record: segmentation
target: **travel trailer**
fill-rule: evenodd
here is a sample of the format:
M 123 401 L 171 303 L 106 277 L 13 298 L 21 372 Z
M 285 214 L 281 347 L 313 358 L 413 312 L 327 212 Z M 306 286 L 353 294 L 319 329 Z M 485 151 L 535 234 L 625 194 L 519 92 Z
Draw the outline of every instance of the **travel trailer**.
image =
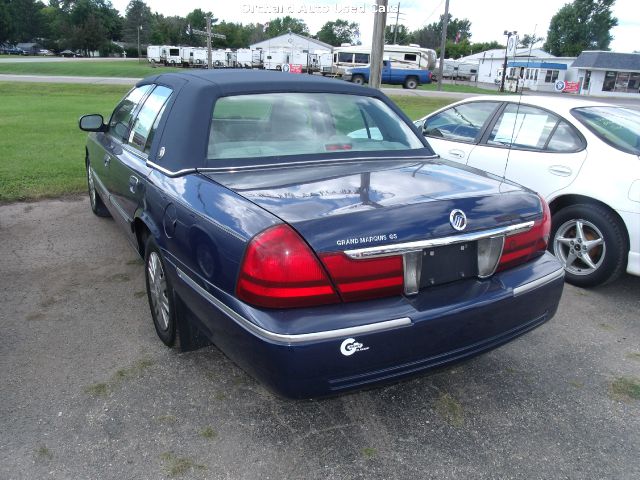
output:
M 435 50 L 423 48 L 416 44 L 412 44 L 407 46 L 395 45 L 384 45 L 383 59 L 387 59 L 404 68 L 428 69 L 433 70 L 436 60 L 436 54 Z M 321 73 L 326 74 L 342 75 L 345 68 L 360 66 L 370 64 L 371 47 L 353 46 L 342 44 L 346 46 L 334 48 L 333 53 L 333 64 L 329 69 L 324 65 Z

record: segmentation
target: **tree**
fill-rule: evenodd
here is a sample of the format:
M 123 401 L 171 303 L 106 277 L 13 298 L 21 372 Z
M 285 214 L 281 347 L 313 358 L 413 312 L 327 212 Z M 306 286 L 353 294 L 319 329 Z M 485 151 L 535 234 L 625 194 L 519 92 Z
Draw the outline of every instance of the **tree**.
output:
M 522 38 L 521 37 L 519 43 L 521 47 L 526 48 L 532 47 L 536 44 L 541 42 L 544 41 L 544 37 L 539 37 L 534 34 L 530 35 L 528 34 L 524 34 Z
M 137 45 L 139 33 L 140 45 L 148 44 L 151 37 L 151 29 L 153 17 L 150 9 L 143 0 L 131 0 L 126 9 L 124 22 L 122 30 L 122 37 L 124 41 L 132 45 Z
M 435 49 L 440 46 L 444 15 L 441 15 L 439 22 L 435 22 L 411 33 L 410 38 L 411 42 L 419 44 L 424 47 Z M 457 37 L 459 41 L 471 38 L 471 22 L 467 19 L 454 19 L 450 13 L 447 29 L 447 40 L 455 42 Z
M 39 13 L 45 6 L 42 2 L 33 0 L 1 0 L 3 5 L 0 9 L 0 26 L 2 29 L 0 32 L 0 41 L 8 40 L 13 43 L 18 42 L 29 42 L 40 36 L 39 34 L 42 29 L 42 18 Z M 2 24 L 6 22 L 6 26 Z
M 309 31 L 305 22 L 301 19 L 296 19 L 289 16 L 274 19 L 270 21 L 265 31 L 266 38 L 272 38 L 289 32 L 299 34 L 308 35 Z
M 612 38 L 610 30 L 618 24 L 617 18 L 613 17 L 611 8 L 615 0 L 574 0 L 573 3 L 564 5 L 551 19 L 546 41 L 543 48 L 550 53 L 557 56 L 577 56 L 584 50 L 608 50 Z
M 359 29 L 359 25 L 355 22 L 350 23 L 345 20 L 337 19 L 339 20 L 326 22 L 316 34 L 316 39 L 333 46 L 339 46 L 343 43 L 356 43 L 360 34 Z
M 385 44 L 394 44 L 405 45 L 410 42 L 410 33 L 408 29 L 405 25 L 399 24 L 397 26 L 397 32 L 394 31 L 396 26 L 395 24 L 393 25 L 387 25 L 385 28 Z

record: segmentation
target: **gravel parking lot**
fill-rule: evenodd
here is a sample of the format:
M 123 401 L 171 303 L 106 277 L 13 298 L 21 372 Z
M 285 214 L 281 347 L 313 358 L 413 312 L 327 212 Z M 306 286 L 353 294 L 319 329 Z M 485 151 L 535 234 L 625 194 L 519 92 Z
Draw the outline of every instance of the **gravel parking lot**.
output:
M 145 296 L 143 266 L 112 221 L 93 217 L 86 198 L 0 205 L 0 334 L 0 479 L 69 478 L 131 479 L 136 478 L 323 479 L 327 478 L 442 479 L 507 478 L 540 479 L 640 479 L 640 400 L 632 382 L 640 379 L 640 278 L 628 276 L 601 289 L 587 290 L 566 286 L 559 313 L 548 323 L 516 341 L 473 360 L 405 382 L 329 399 L 290 402 L 273 396 L 213 347 L 182 354 L 167 349 L 156 337 Z

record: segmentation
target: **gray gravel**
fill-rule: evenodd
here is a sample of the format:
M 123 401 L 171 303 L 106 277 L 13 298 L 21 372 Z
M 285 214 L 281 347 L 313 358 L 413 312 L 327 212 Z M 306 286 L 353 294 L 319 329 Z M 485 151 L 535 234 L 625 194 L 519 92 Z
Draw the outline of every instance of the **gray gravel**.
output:
M 640 278 L 626 276 L 608 287 L 592 290 L 566 287 L 559 313 L 550 322 L 509 345 L 462 364 L 402 383 L 329 399 L 293 402 L 274 397 L 213 347 L 182 355 L 164 347 L 155 335 L 144 295 L 143 267 L 113 222 L 92 216 L 86 198 L 0 205 L 0 332 L 0 479 L 70 478 L 81 479 L 179 478 L 442 479 L 640 479 L 640 400 L 614 396 L 609 385 L 618 377 L 640 377 Z

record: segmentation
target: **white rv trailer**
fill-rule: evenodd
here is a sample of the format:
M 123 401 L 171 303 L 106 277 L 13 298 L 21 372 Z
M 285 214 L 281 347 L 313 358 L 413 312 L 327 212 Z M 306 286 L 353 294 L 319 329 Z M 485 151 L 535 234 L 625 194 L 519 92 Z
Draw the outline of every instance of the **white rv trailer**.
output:
M 300 65 L 303 72 L 308 72 L 319 71 L 319 59 L 317 54 L 313 53 L 308 53 L 304 50 L 294 50 L 287 48 L 278 47 L 278 48 L 262 49 L 263 68 L 271 70 L 282 70 L 283 64 Z
M 150 45 L 147 48 L 147 56 L 149 63 L 181 64 L 180 47 L 165 45 L 160 46 Z
M 159 46 L 149 45 L 147 48 L 147 58 L 149 63 L 160 63 L 161 59 L 161 48 L 163 47 Z
M 183 57 L 183 65 L 193 67 L 200 67 L 202 68 L 207 66 L 207 49 L 202 47 L 183 47 L 183 53 L 186 53 L 187 55 Z
M 442 78 L 447 78 L 465 80 L 470 80 L 477 76 L 479 67 L 478 63 L 468 62 L 463 62 L 452 59 L 444 59 Z M 436 64 L 436 75 L 439 71 L 439 60 Z
M 180 65 L 182 62 L 181 51 L 180 47 L 172 46 L 163 46 L 161 49 L 161 62 L 167 65 Z
M 258 68 L 262 65 L 261 56 L 261 49 L 238 49 L 236 52 L 237 57 L 236 59 L 238 67 L 245 68 Z
M 436 60 L 436 54 L 435 50 L 423 48 L 416 44 L 412 44 L 407 46 L 397 45 L 384 45 L 383 57 L 405 68 L 427 69 L 433 70 Z M 329 74 L 342 75 L 345 68 L 370 64 L 370 60 L 371 48 L 360 46 L 342 46 L 333 49 L 333 64 L 330 70 L 325 66 L 322 71 L 323 74 Z

